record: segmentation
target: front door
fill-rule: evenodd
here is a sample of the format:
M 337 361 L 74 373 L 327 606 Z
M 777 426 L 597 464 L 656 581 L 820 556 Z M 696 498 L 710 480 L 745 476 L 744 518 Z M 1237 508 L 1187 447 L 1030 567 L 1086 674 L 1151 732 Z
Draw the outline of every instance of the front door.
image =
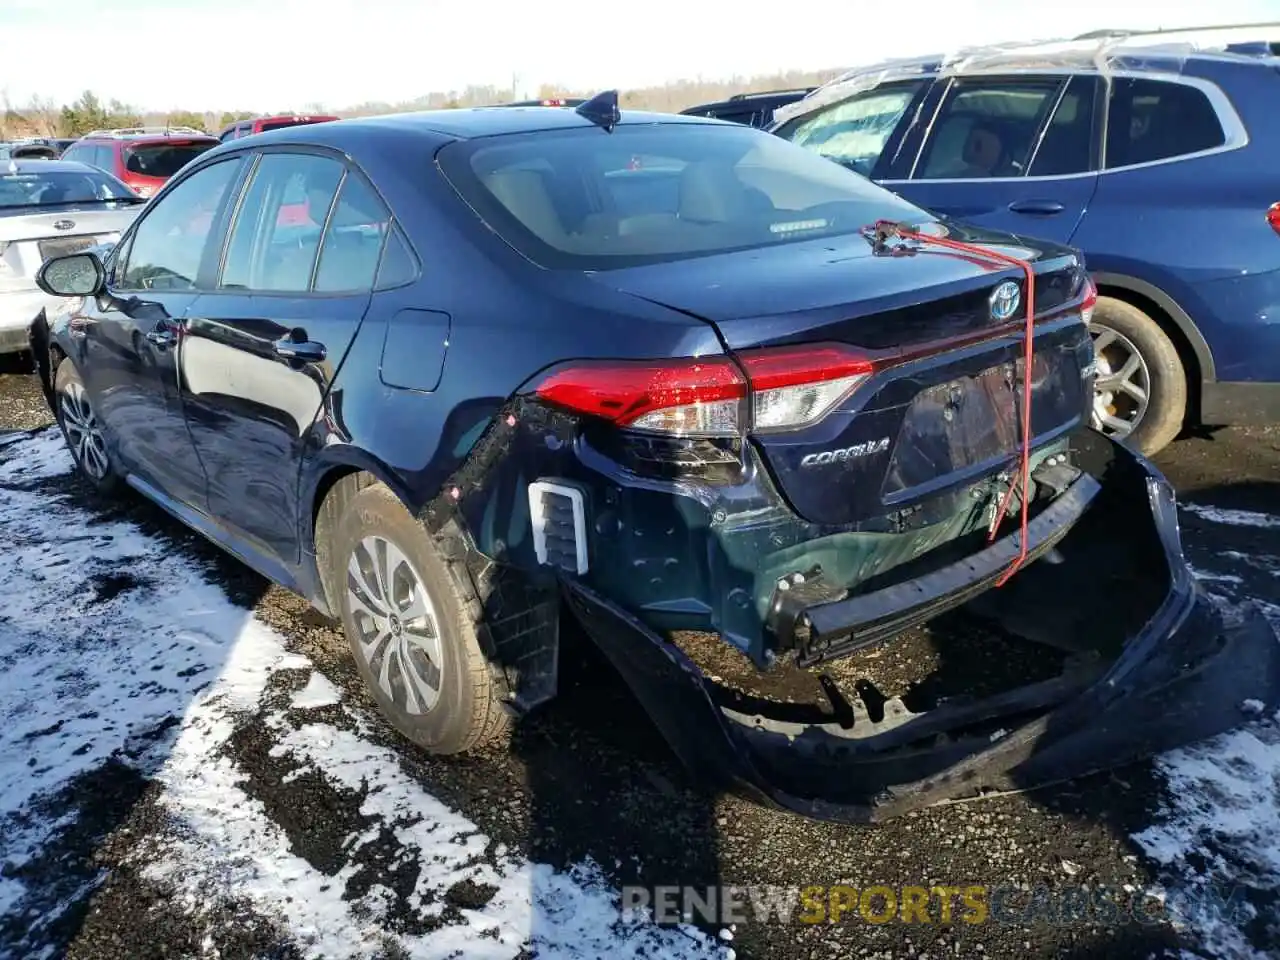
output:
M 882 185 L 934 213 L 979 226 L 1069 244 L 1097 187 L 1097 160 L 1102 110 L 1099 103 L 1101 85 L 1093 77 L 1042 76 L 952 80 L 907 179 L 884 179 Z
M 117 253 L 109 261 L 107 289 L 75 324 L 84 341 L 88 362 L 81 365 L 86 387 L 105 426 L 122 467 L 173 498 L 200 507 L 205 493 L 204 473 L 184 421 L 178 386 L 178 354 L 182 347 L 184 318 L 198 295 L 196 285 L 203 261 L 215 251 L 220 228 L 242 162 L 231 158 L 193 173 L 147 210 L 122 241 Z
M 304 444 L 368 306 L 390 215 L 367 182 L 335 155 L 264 150 L 230 229 L 223 269 L 215 288 L 198 299 L 190 310 L 182 355 L 183 404 L 195 445 L 207 471 L 209 512 L 223 525 L 248 538 L 259 549 L 288 564 L 298 560 L 298 480 Z

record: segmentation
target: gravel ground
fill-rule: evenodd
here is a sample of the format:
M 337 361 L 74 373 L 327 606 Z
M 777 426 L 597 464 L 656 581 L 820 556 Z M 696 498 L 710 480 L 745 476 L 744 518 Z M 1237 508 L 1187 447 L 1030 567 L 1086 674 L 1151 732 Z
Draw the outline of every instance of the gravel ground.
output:
M 407 820 L 370 814 L 373 796 L 415 790 L 464 816 L 486 840 L 473 860 L 483 868 L 511 855 L 565 870 L 592 860 L 607 883 L 933 885 L 1091 883 L 1139 891 L 1163 880 L 1131 836 L 1158 818 L 1169 793 L 1150 763 L 1041 792 L 933 809 L 872 829 L 813 823 L 726 797 L 708 797 L 688 788 L 683 774 L 617 680 L 584 644 L 573 644 L 559 701 L 518 728 L 510 747 L 464 761 L 444 762 L 408 748 L 377 719 L 354 674 L 337 630 L 295 597 L 268 584 L 136 499 L 107 511 L 66 475 L 54 475 L 33 489 L 102 522 L 130 522 L 276 631 L 298 666 L 271 672 L 257 699 L 236 714 L 218 763 L 233 771 L 244 803 L 259 811 L 298 871 L 329 879 L 347 904 L 364 903 L 376 891 L 385 906 L 371 921 L 387 934 L 383 957 L 407 956 L 403 945 L 486 907 L 500 882 L 441 884 L 429 910 L 412 893 L 430 864 L 405 860 Z M 266 910 L 253 885 L 235 884 L 222 869 L 196 879 L 146 868 L 187 843 L 163 780 L 184 739 L 173 719 L 157 723 L 139 754 L 114 752 L 40 801 L 42 815 L 58 825 L 20 869 L 4 868 L 26 882 L 24 913 L 7 915 L 0 895 L 0 957 L 59 956 L 100 960 L 201 956 L 304 957 L 303 921 L 285 922 L 306 904 Z M 745 924 L 731 940 L 738 958 L 931 957 L 1141 957 L 1194 943 L 1169 925 L 921 924 Z M 1184 499 L 1221 508 L 1279 513 L 1280 431 L 1226 430 L 1180 441 L 1160 460 Z M 1267 559 L 1280 556 L 1280 529 L 1222 522 L 1193 512 L 1184 516 L 1184 536 L 1197 570 L 1209 571 L 1226 595 L 1280 602 L 1280 580 Z M 397 788 L 345 781 L 298 744 L 320 724 L 339 746 L 349 736 L 393 758 Z M 37 427 L 50 421 L 33 377 L 0 369 L 0 429 Z M 85 588 L 106 602 L 146 590 L 146 564 L 89 576 Z M 581 952 L 528 949 L 524 957 L 614 955 L 612 949 L 583 947 Z M 1250 931 L 1260 956 L 1280 949 L 1275 930 Z M 327 679 L 337 692 L 303 709 L 298 698 Z M 674 956 L 667 946 L 626 956 Z M 321 882 L 316 902 L 331 892 Z

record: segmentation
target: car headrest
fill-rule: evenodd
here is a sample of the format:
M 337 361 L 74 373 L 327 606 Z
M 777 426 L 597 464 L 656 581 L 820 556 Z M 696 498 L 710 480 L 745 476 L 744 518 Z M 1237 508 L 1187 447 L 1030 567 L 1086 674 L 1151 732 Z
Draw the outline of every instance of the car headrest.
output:
M 487 189 L 528 229 L 544 241 L 555 244 L 565 236 L 565 229 L 551 198 L 542 174 L 535 170 L 520 169 L 516 170 L 500 170 L 486 176 L 484 180 Z

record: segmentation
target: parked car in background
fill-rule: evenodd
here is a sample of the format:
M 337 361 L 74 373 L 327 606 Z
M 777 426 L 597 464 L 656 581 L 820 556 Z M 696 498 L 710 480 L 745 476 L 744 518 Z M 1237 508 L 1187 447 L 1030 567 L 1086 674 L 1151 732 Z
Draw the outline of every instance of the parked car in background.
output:
M 494 105 L 505 107 L 566 107 L 575 108 L 585 102 L 585 98 L 545 98 L 516 101 Z
M 60 153 L 57 148 L 42 141 L 21 140 L 0 144 L 0 160 L 15 159 L 56 159 Z
M 86 252 L 47 261 L 40 282 L 75 305 L 32 334 L 43 385 L 82 478 L 105 497 L 127 485 L 342 623 L 355 665 L 379 708 L 402 734 L 434 754 L 458 754 L 499 738 L 512 717 L 555 696 L 562 596 L 694 772 L 746 782 L 754 795 L 815 816 L 864 820 L 1011 782 L 1023 787 L 1091 771 L 1241 723 L 1242 699 L 1273 703 L 1280 684 L 1280 643 L 1256 610 L 1229 632 L 1182 559 L 1172 488 L 1144 458 L 1088 428 L 1093 288 L 1073 249 L 946 223 L 847 170 L 762 131 L 711 119 L 619 111 L 614 93 L 569 109 L 460 109 L 371 118 L 271 132 L 220 146 L 177 175 L 103 261 Z M 908 706 L 857 673 L 825 685 L 826 666 L 972 601 L 1049 669 L 1006 686 L 933 686 Z M 303 196 L 311 225 L 282 225 L 280 210 Z M 694 634 L 717 648 L 705 671 L 687 643 Z M 882 219 L 914 225 L 913 235 L 881 236 Z M 782 682 L 782 700 L 743 694 Z M 746 671 L 749 688 L 728 686 L 724 671 Z
M 797 89 L 736 94 L 726 100 L 692 106 L 679 112 L 685 115 L 711 117 L 764 129 L 771 124 L 775 110 L 804 97 L 815 88 L 809 87 Z
M 94 131 L 83 136 L 64 151 L 63 158 L 93 165 L 111 174 L 126 183 L 139 197 L 148 198 L 158 192 L 168 179 L 201 154 L 219 144 L 216 137 L 190 127 L 137 127 Z
M 336 121 L 340 117 L 328 115 L 273 115 L 238 121 L 224 128 L 218 135 L 219 141 L 224 142 L 280 128 Z
M 863 174 L 933 212 L 974 224 L 1081 247 L 1100 292 L 1093 324 L 1099 367 L 1094 410 L 1095 425 L 1151 454 L 1168 444 L 1187 423 L 1221 424 L 1280 421 L 1280 182 L 1275 173 L 1280 137 L 1280 25 L 1122 34 L 1045 45 L 1021 45 L 964 52 L 952 60 L 925 58 L 854 70 L 780 112 L 773 132 Z
M 35 276 L 45 259 L 114 242 L 135 217 L 144 201 L 118 179 L 94 168 L 70 160 L 9 160 L 0 165 L 0 354 L 27 351 L 30 323 L 46 308 L 56 312 L 67 306 L 67 300 L 46 296 L 37 286 Z

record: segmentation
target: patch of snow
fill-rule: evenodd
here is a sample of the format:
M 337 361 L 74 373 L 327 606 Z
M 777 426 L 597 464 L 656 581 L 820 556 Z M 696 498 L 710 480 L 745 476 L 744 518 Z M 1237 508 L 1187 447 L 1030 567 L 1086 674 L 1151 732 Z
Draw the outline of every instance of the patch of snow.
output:
M 1243 896 L 1252 890 L 1272 899 L 1280 881 L 1280 726 L 1272 722 L 1254 724 L 1166 754 L 1155 762 L 1167 783 L 1169 792 L 1155 824 L 1135 834 L 1133 839 L 1161 868 L 1161 881 L 1175 893 L 1174 916 L 1181 914 L 1195 933 L 1201 947 L 1211 956 L 1225 960 L 1263 960 L 1267 955 L 1253 947 L 1241 929 L 1257 912 Z
M 296 709 L 311 709 L 338 704 L 341 700 L 341 692 L 334 684 L 317 671 L 312 671 L 306 686 L 294 694 L 291 700 L 291 706 Z
M 1200 504 L 1183 502 L 1179 505 L 1188 512 L 1202 519 L 1210 522 L 1238 526 L 1247 526 L 1263 528 L 1280 528 L 1280 516 L 1246 510 L 1223 508 Z
M 280 636 L 230 601 L 195 562 L 129 523 L 106 522 L 56 492 L 25 492 L 21 485 L 70 473 L 71 461 L 56 430 L 0 449 L 0 543 L 0 595 L 5 599 L 0 630 L 0 866 L 14 867 L 28 861 L 77 815 L 43 816 L 41 803 L 109 760 L 129 765 L 163 786 L 159 801 L 172 815 L 170 828 L 136 852 L 141 869 L 172 884 L 176 901 L 194 914 L 209 911 L 224 897 L 247 902 L 280 923 L 306 956 L 359 956 L 396 947 L 407 957 L 513 958 L 524 948 L 543 958 L 729 958 L 733 952 L 692 927 L 662 928 L 643 917 L 622 917 L 618 895 L 595 864 L 585 863 L 565 873 L 506 854 L 483 860 L 489 842 L 467 818 L 436 800 L 402 770 L 396 754 L 349 730 L 318 722 L 291 727 L 284 708 L 262 718 L 279 739 L 275 752 L 338 789 L 356 791 L 367 826 L 346 841 L 347 862 L 335 876 L 321 871 L 296 853 L 284 828 L 245 789 L 245 773 L 226 755 L 227 742 L 246 716 L 260 712 L 271 676 L 282 670 L 312 669 L 307 686 L 292 697 L 289 706 L 312 707 L 341 703 L 340 693 L 303 657 L 288 652 Z M 345 880 L 358 870 L 353 854 L 389 835 L 419 870 L 408 904 L 430 913 L 448 888 L 462 878 L 497 888 L 488 903 L 424 934 L 395 934 L 383 923 L 396 896 L 378 884 L 356 901 L 344 898 Z M 31 910 L 28 889 L 10 870 L 0 870 L 0 914 Z M 27 956 L 48 952 L 39 932 L 54 918 L 47 913 L 32 924 Z M 125 571 L 142 581 L 101 589 L 101 580 Z
M 72 471 L 74 466 L 60 430 L 54 427 L 35 434 L 20 442 L 4 446 L 6 457 L 0 464 L 0 481 L 11 483 L 15 481 L 33 481 L 68 474 Z

